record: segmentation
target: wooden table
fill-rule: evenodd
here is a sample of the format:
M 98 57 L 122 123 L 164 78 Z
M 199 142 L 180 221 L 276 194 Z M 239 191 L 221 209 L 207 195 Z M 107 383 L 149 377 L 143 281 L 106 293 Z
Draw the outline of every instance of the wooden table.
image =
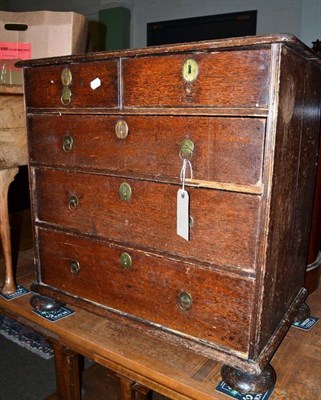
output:
M 12 265 L 9 219 L 8 210 L 8 201 L 7 199 L 9 186 L 18 172 L 18 167 L 28 163 L 27 146 L 27 137 L 25 125 L 25 117 L 24 108 L 23 89 L 23 85 L 0 85 L 0 232 L 2 248 L 6 267 L 6 274 L 2 291 L 4 293 L 13 293 L 16 289 Z
M 139 333 L 119 320 L 110 320 L 73 307 L 76 313 L 55 323 L 50 323 L 33 313 L 29 303 L 31 294 L 29 294 L 9 302 L 0 298 L 0 313 L 10 316 L 25 325 L 46 336 L 54 344 L 57 382 L 57 394 L 50 399 L 80 400 L 79 373 L 79 353 L 116 373 L 120 380 L 121 400 L 130 400 L 136 387 L 135 399 L 146 399 L 146 387 L 175 400 L 227 400 L 226 396 L 216 392 L 215 388 L 221 380 L 219 363 L 194 354 L 188 350 L 177 348 L 153 337 Z M 279 377 L 271 400 L 300 398 L 300 400 L 321 400 L 321 394 L 319 389 L 321 378 L 321 354 L 320 350 L 321 322 L 310 331 L 306 332 L 291 328 L 271 362 Z M 18 283 L 29 286 L 33 279 L 33 268 L 30 256 L 28 262 L 19 261 L 18 276 Z M 314 316 L 321 316 L 321 288 L 309 297 L 308 302 Z M 102 398 L 106 398 L 102 392 Z

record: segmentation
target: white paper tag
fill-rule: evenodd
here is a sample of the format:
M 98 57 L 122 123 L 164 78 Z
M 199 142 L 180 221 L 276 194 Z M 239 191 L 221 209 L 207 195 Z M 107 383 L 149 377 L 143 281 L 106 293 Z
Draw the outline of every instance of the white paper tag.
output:
M 189 240 L 189 195 L 187 191 L 183 189 L 179 189 L 177 193 L 177 234 L 186 240 Z
M 91 89 L 94 90 L 101 86 L 101 81 L 97 76 L 97 78 L 91 81 L 90 84 Z

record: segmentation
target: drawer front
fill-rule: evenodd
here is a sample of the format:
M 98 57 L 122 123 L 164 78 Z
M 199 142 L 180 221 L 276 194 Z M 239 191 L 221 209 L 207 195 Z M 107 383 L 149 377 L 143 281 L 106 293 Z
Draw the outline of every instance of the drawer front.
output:
M 38 220 L 90 234 L 166 252 L 183 257 L 188 257 L 208 263 L 227 265 L 254 271 L 255 265 L 260 200 L 258 196 L 189 187 L 190 203 L 190 214 L 195 222 L 190 230 L 190 241 L 186 241 L 176 234 L 176 202 L 178 186 L 80 173 L 66 172 L 42 169 L 36 169 L 34 173 L 34 193 L 36 200 L 35 208 Z M 127 201 L 120 197 L 120 188 L 123 183 L 130 184 L 131 196 Z
M 205 181 L 213 181 L 258 186 L 261 182 L 265 126 L 265 119 L 237 118 L 184 117 L 84 116 L 65 115 L 60 116 L 31 115 L 28 120 L 29 127 L 30 161 L 46 165 L 61 166 L 71 168 L 102 170 L 112 174 L 143 177 L 157 180 L 166 179 L 178 180 L 182 164 L 179 154 L 184 139 L 191 139 L 195 147 L 191 159 L 194 179 Z M 116 131 L 120 121 L 127 125 L 128 135 L 124 138 L 117 138 Z M 65 141 L 72 140 L 71 148 L 65 148 Z
M 25 68 L 26 101 L 27 107 L 44 108 L 76 108 L 105 107 L 118 108 L 118 84 L 117 61 L 94 62 L 44 67 L 39 67 L 31 69 Z M 66 68 L 70 71 L 71 75 L 62 78 L 62 73 Z M 63 92 L 66 97 L 62 100 Z M 99 83 L 97 77 L 100 81 L 100 85 L 96 87 Z M 68 104 L 68 92 L 70 101 Z
M 253 301 L 253 282 L 248 279 L 225 275 L 210 270 L 125 248 L 76 236 L 39 229 L 38 235 L 40 254 L 41 278 L 42 282 L 78 297 L 84 298 L 109 307 L 186 334 L 243 352 L 248 352 L 250 318 Z M 124 257 L 124 253 L 131 257 L 131 265 L 122 266 L 121 261 Z
M 268 93 L 270 69 L 270 50 L 244 50 L 230 52 L 226 51 L 211 53 L 197 53 L 148 57 L 130 58 L 122 60 L 123 96 L 124 107 L 195 107 L 199 106 L 220 107 L 266 107 L 268 103 Z M 187 64 L 190 59 L 196 61 L 196 66 Z M 189 79 L 188 74 L 189 68 L 193 76 Z M 195 76 L 195 69 L 198 73 L 194 80 L 190 80 Z M 187 81 L 183 78 L 187 70 Z

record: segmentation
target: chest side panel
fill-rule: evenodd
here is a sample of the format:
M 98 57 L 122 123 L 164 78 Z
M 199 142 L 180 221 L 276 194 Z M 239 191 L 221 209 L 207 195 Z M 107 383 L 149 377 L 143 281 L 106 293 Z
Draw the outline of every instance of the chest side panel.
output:
M 276 133 L 276 137 L 270 213 L 270 221 L 268 241 L 266 273 L 263 286 L 264 290 L 261 327 L 260 332 L 260 344 L 257 350 L 262 349 L 277 328 L 290 305 L 303 285 L 304 279 L 315 179 L 320 121 L 320 69 L 284 47 L 282 47 L 280 86 L 280 95 Z

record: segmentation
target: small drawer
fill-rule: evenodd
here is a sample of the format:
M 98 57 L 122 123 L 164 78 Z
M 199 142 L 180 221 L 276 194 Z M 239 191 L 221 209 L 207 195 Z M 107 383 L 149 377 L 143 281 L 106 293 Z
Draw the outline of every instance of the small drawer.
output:
M 227 192 L 210 189 L 188 188 L 190 199 L 190 214 L 193 222 L 190 231 L 190 241 L 186 241 L 176 234 L 176 208 L 177 190 L 181 186 L 90 174 L 58 171 L 47 169 L 35 169 L 33 175 L 33 192 L 36 200 L 35 209 L 37 220 L 92 235 L 170 253 L 177 256 L 195 259 L 205 263 L 231 266 L 253 272 L 256 264 L 256 246 L 258 238 L 258 224 L 260 213 L 260 197 L 238 193 Z
M 118 84 L 117 61 L 112 60 L 110 61 L 92 62 L 77 64 L 62 65 L 32 68 L 26 68 L 24 71 L 25 81 L 26 105 L 30 108 L 78 108 L 105 107 L 118 108 Z
M 41 282 L 68 293 L 73 296 L 83 298 L 145 320 L 177 332 L 210 342 L 245 353 L 248 352 L 249 338 L 254 288 L 253 280 L 217 272 L 135 250 L 73 235 L 42 229 L 38 229 L 40 257 Z M 131 260 L 130 264 L 122 264 L 125 257 Z
M 260 187 L 261 183 L 265 129 L 265 119 L 251 118 L 137 116 L 86 116 L 64 115 L 60 116 L 32 115 L 28 117 L 30 158 L 31 163 L 53 166 L 103 171 L 117 175 L 137 176 L 155 180 L 174 180 L 178 182 L 182 165 L 180 150 L 185 139 L 193 141 L 194 150 L 190 157 L 193 169 L 193 176 L 196 181 L 227 183 Z M 123 134 L 117 136 L 117 129 L 125 129 Z
M 241 50 L 232 52 L 226 51 L 211 53 L 196 53 L 160 56 L 156 57 L 142 57 L 123 59 L 122 64 L 123 94 L 124 107 L 219 107 L 266 107 L 268 103 L 268 98 L 270 74 L 270 50 Z M 189 70 L 192 74 L 189 79 Z

